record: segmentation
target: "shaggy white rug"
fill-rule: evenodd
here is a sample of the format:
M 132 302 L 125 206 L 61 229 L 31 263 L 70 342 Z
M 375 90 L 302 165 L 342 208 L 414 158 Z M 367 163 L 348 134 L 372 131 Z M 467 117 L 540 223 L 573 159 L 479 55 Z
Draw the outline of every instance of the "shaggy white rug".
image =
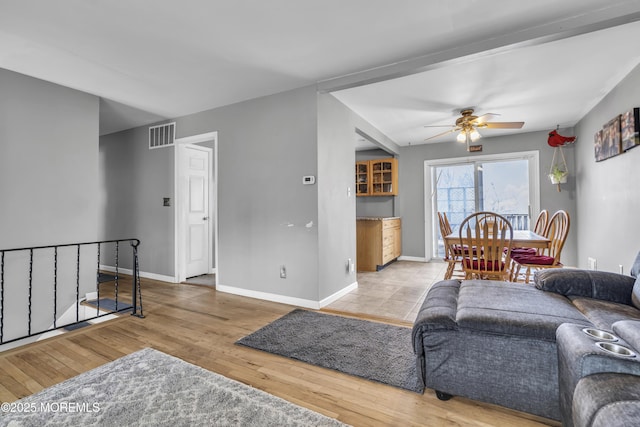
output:
M 147 348 L 111 362 L 12 403 L 3 403 L 0 413 L 0 425 L 16 426 L 235 426 L 345 426 L 345 424 L 236 381 L 206 370 L 164 353 Z

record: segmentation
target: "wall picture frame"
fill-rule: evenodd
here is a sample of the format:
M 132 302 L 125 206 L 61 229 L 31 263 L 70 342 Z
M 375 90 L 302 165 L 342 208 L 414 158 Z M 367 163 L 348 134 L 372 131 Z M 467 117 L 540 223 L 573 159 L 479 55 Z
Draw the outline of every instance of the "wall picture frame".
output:
M 594 144 L 595 158 L 596 162 L 598 162 L 604 160 L 605 158 L 603 150 L 603 129 L 600 129 L 595 133 L 594 138 Z
M 622 153 L 621 146 L 620 121 L 620 114 L 607 123 L 600 132 L 596 133 L 595 141 L 595 153 L 596 161 L 601 161 Z M 598 133 L 600 133 L 600 140 L 598 140 Z
M 640 108 L 636 107 L 620 115 L 621 125 L 621 150 L 626 151 L 639 145 L 640 145 Z

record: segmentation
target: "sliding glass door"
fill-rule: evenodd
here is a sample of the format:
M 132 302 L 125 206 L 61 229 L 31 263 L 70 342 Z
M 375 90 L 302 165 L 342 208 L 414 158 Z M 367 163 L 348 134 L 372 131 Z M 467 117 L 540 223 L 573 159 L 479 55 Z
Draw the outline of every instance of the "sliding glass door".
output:
M 437 218 L 437 212 L 445 212 L 455 233 L 465 217 L 475 212 L 484 211 L 491 211 L 501 214 L 509 219 L 514 229 L 529 229 L 532 215 L 536 215 L 539 208 L 539 194 L 537 182 L 538 170 L 537 152 L 532 153 L 516 153 L 509 155 L 483 156 L 461 159 L 454 159 L 426 162 L 425 175 L 428 186 L 424 186 L 430 193 L 425 198 L 430 200 L 430 209 L 425 209 L 425 223 L 431 224 L 431 233 L 427 233 L 427 250 L 430 246 L 432 258 L 442 258 L 444 254 L 443 243 Z

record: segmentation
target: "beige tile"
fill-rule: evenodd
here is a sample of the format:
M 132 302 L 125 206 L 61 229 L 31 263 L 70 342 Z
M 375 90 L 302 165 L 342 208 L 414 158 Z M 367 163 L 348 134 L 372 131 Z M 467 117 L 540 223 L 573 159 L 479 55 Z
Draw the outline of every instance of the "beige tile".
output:
M 379 272 L 359 272 L 357 276 L 358 288 L 331 304 L 327 308 L 346 312 L 388 317 L 399 320 L 412 322 L 416 316 L 429 288 L 435 283 L 443 278 L 446 268 L 446 264 L 442 262 L 435 262 L 427 263 L 407 261 L 399 261 L 391 264 Z

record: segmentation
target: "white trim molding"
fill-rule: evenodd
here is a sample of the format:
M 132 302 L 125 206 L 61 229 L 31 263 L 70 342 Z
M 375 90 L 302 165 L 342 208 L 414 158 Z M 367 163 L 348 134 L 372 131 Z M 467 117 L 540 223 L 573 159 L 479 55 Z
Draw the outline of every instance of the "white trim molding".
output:
M 211 245 L 215 254 L 213 260 L 211 260 L 213 273 L 217 273 L 219 265 L 219 240 L 218 242 L 219 231 L 217 201 L 218 193 L 218 131 L 204 133 L 175 139 L 174 166 L 174 231 L 174 277 L 171 282 L 175 283 L 179 283 L 186 278 L 181 270 L 182 266 L 179 258 L 181 255 L 179 238 L 180 238 L 178 207 L 178 197 L 179 181 L 178 172 L 179 168 L 177 151 L 179 146 L 186 144 L 197 144 L 209 141 L 213 141 L 213 147 L 210 159 L 211 172 L 210 177 L 210 192 L 214 196 L 209 198 L 209 217 L 212 218 L 213 228 L 213 241 Z
M 424 262 L 428 262 L 427 258 L 423 257 L 407 256 L 401 255 L 403 256 L 398 257 L 398 260 L 401 261 L 421 262 L 426 263 Z
M 318 310 L 343 296 L 347 293 L 357 288 L 357 281 L 330 296 L 320 301 L 316 301 L 305 299 L 258 291 L 217 284 L 216 287 L 216 291 L 228 293 L 241 296 L 281 303 L 300 307 Z

